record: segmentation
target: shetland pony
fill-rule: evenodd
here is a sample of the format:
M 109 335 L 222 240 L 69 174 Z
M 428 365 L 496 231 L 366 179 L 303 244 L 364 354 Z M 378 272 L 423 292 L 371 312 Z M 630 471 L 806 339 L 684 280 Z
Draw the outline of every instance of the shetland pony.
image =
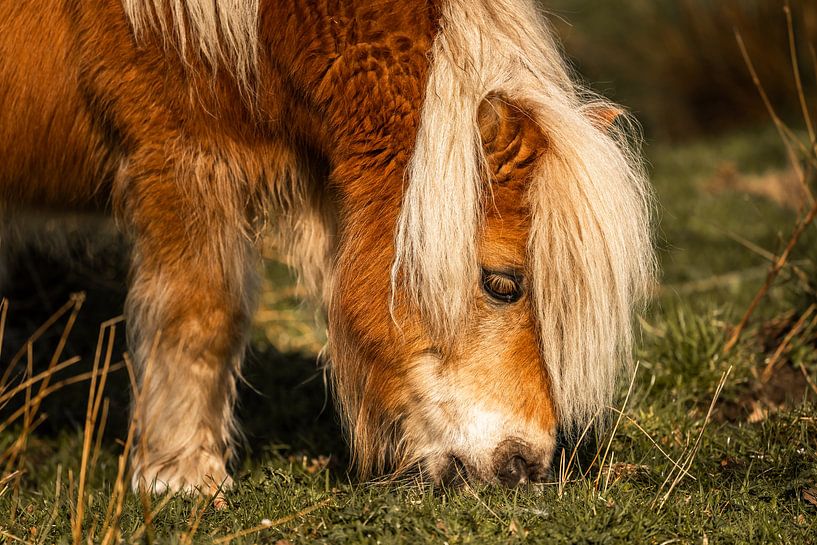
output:
M 437 481 L 456 472 L 470 479 L 513 485 L 545 479 L 559 425 L 571 429 L 592 419 L 610 400 L 617 372 L 629 357 L 633 336 L 631 319 L 653 276 L 648 189 L 638 157 L 619 129 L 615 106 L 580 90 L 532 0 L 131 0 L 0 2 L 0 197 L 4 225 L 15 225 L 15 215 L 45 210 L 95 210 L 111 213 L 133 242 L 131 283 L 125 311 L 140 393 L 133 416 L 138 437 L 133 458 L 133 486 L 154 490 L 211 491 L 231 483 L 226 467 L 232 453 L 236 384 L 256 296 L 259 236 L 270 230 L 327 314 L 329 366 L 335 395 L 360 474 L 418 468 Z

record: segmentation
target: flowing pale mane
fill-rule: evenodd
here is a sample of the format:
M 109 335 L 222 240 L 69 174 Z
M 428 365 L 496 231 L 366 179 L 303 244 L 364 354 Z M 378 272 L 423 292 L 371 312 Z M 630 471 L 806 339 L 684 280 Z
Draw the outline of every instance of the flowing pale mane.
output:
M 245 85 L 256 69 L 258 42 L 258 18 L 259 0 L 121 0 L 136 37 L 141 37 L 149 28 L 158 28 L 163 37 L 170 37 L 178 48 L 183 59 L 190 53 L 199 54 L 213 67 L 224 66 L 235 74 L 238 81 Z
M 650 195 L 641 163 L 624 135 L 613 129 L 606 131 L 593 122 L 593 112 L 610 105 L 576 86 L 546 25 L 530 0 L 448 0 L 443 3 L 441 27 L 432 50 L 432 63 L 415 151 L 407 175 L 407 184 L 396 236 L 397 255 L 392 274 L 394 286 L 404 285 L 440 338 L 451 339 L 465 317 L 480 273 L 476 249 L 481 227 L 482 151 L 476 122 L 478 105 L 489 93 L 498 92 L 524 105 L 549 139 L 550 146 L 531 185 L 532 225 L 528 244 L 532 294 L 539 323 L 541 348 L 562 423 L 569 427 L 588 420 L 609 402 L 620 365 L 629 361 L 633 336 L 631 311 L 642 299 L 653 278 L 654 266 L 650 236 Z

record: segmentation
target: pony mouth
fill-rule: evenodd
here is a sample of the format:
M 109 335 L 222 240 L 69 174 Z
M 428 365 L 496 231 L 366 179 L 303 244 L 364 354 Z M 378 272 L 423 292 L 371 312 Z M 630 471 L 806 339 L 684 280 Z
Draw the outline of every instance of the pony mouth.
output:
M 423 464 L 423 472 L 428 474 L 433 483 L 447 488 L 458 488 L 475 484 L 484 484 L 501 486 L 507 488 L 511 488 L 527 486 L 539 486 L 546 482 L 552 477 L 551 460 L 547 458 L 530 460 L 517 453 L 506 456 L 494 455 L 494 460 L 486 467 L 482 467 L 465 456 L 453 453 L 449 453 L 434 460 L 429 460 Z

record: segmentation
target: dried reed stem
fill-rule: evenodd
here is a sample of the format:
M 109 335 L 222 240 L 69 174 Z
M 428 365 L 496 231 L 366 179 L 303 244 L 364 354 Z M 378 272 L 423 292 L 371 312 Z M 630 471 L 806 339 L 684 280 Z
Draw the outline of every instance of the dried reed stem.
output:
M 620 411 L 604 453 L 599 464 L 599 471 L 594 484 L 597 491 L 606 459 L 619 426 L 634 386 L 635 379 L 640 365 L 640 361 L 637 361 L 630 381 L 629 387 Z
M 40 326 L 28 339 L 26 343 L 34 343 L 58 321 L 63 316 L 76 305 L 74 296 L 69 300 Z M 0 379 L 0 391 L 4 388 L 8 381 L 10 375 L 17 364 L 26 354 L 26 347 L 24 346 L 15 354 L 4 373 Z M 79 294 L 78 297 L 84 297 L 84 294 Z
M 129 376 L 133 382 L 132 394 L 134 399 L 131 422 L 122 452 L 119 457 L 117 475 L 107 509 L 102 528 L 103 534 L 102 545 L 107 545 L 115 542 L 119 522 L 123 508 L 125 495 L 127 490 L 126 478 L 127 474 L 127 465 L 137 427 L 142 416 L 143 390 L 139 388 L 136 379 L 136 374 L 130 357 L 125 353 L 124 360 Z M 155 358 L 155 350 L 158 345 L 161 334 L 159 331 L 146 361 L 143 377 L 144 383 L 149 383 L 153 362 Z
M 808 372 L 802 362 L 798 362 L 799 367 L 806 381 L 812 390 L 814 391 L 815 395 L 817 395 L 817 386 L 808 373 Z
M 43 379 L 36 397 L 32 400 L 31 388 L 38 380 L 32 380 L 33 370 L 33 339 L 29 339 L 24 346 L 27 360 L 26 373 L 27 378 L 21 385 L 0 396 L 0 403 L 10 399 L 21 391 L 25 391 L 25 399 L 23 407 L 23 428 L 20 435 L 12 447 L 3 454 L 3 458 L 9 457 L 8 468 L 16 462 L 21 466 L 24 462 L 24 457 L 28 436 L 33 429 L 42 422 L 42 418 L 34 425 L 34 420 L 38 412 L 43 399 L 45 398 L 51 376 L 60 368 L 64 368 L 71 364 L 70 360 L 59 366 L 57 364 L 67 342 L 68 337 L 76 320 L 79 311 L 84 301 L 84 296 L 74 294 L 67 304 L 73 305 L 72 311 L 59 339 L 58 344 L 51 356 L 47 370 L 37 375 Z M 5 421 L 0 428 L 4 429 L 8 425 Z M 20 484 L 15 481 L 15 491 Z M 79 357 L 74 360 L 79 362 Z
M 75 384 L 89 379 L 96 374 L 97 376 L 101 371 L 95 372 L 88 372 L 76 375 L 58 382 L 50 386 L 43 394 L 46 397 L 59 390 L 67 386 Z M 25 408 L 21 407 L 5 420 L 4 422 L 0 423 L 0 432 L 2 432 L 18 418 L 25 413 Z M 110 366 L 109 373 L 116 371 L 124 367 L 124 363 L 121 362 Z
M 768 96 L 749 55 L 742 37 L 739 32 L 736 32 L 736 40 L 753 82 L 767 111 L 771 118 L 786 148 L 787 155 L 792 168 L 797 175 L 798 180 L 804 180 L 804 173 L 793 147 L 793 143 L 799 143 L 796 138 L 792 135 L 790 130 L 778 115 Z M 810 194 L 810 189 L 806 188 L 807 194 Z
M 100 327 L 100 331 L 92 369 L 93 373 L 90 384 L 83 438 L 83 446 L 77 496 L 77 507 L 76 516 L 72 523 L 72 536 L 75 544 L 80 544 L 82 537 L 82 528 L 85 506 L 85 489 L 88 470 L 88 463 L 91 452 L 92 441 L 97 418 L 106 381 L 110 368 L 116 329 L 115 324 L 122 320 L 118 318 L 104 323 Z M 102 372 L 99 376 L 99 385 L 97 386 L 97 372 L 102 359 L 103 346 L 106 346 Z M 107 347 L 105 343 L 105 334 L 107 330 Z
M 102 409 L 102 415 L 99 421 L 99 425 L 96 434 L 96 438 L 92 452 L 90 464 L 91 469 L 90 480 L 93 480 L 94 471 L 97 465 L 103 436 L 106 428 L 109 408 L 109 398 L 106 397 L 103 402 Z
M 558 484 L 558 495 L 561 499 L 564 491 L 564 484 L 569 481 L 572 464 L 582 442 L 601 412 L 601 407 L 595 414 L 593 419 L 588 422 L 575 444 L 570 457 L 566 465 L 563 464 L 565 451 L 562 449 L 562 459 L 560 463 L 559 479 Z
M 657 506 L 657 510 L 662 509 L 676 487 L 688 473 L 700 447 L 703 435 L 706 429 L 717 401 L 728 378 L 732 370 L 731 364 L 728 369 L 723 373 L 717 386 L 700 431 L 689 453 L 667 491 L 661 499 Z M 651 504 L 651 508 L 655 508 L 659 496 L 663 488 L 675 472 L 675 468 L 673 468 L 659 489 L 658 493 Z
M 731 351 L 737 343 L 743 330 L 744 330 L 757 307 L 767 293 L 775 279 L 786 264 L 789 256 L 805 230 L 813 221 L 817 215 L 817 203 L 816 201 L 805 217 L 796 224 L 787 244 L 784 250 L 771 266 L 764 283 L 756 294 L 743 316 L 738 325 L 734 328 L 723 349 L 723 353 L 725 354 Z
M 38 532 L 38 544 L 45 544 L 49 534 L 59 513 L 61 489 L 62 465 L 58 465 L 55 486 L 55 496 L 53 502 L 53 507 L 48 521 L 43 523 Z
M 6 321 L 9 304 L 8 299 L 2 298 L 0 301 L 0 356 L 2 356 L 2 351 Z M 2 389 L 3 382 L 0 382 L 0 389 Z
M 801 316 L 784 337 L 773 354 L 769 359 L 761 375 L 761 382 L 766 383 L 771 379 L 779 359 L 788 348 L 795 336 L 798 335 L 806 323 L 806 321 L 817 308 L 817 304 L 811 304 Z
M 214 545 L 220 545 L 229 543 L 236 539 L 262 531 L 266 529 L 284 525 L 296 519 L 301 518 L 332 503 L 332 498 L 327 498 L 321 501 L 293 514 L 270 521 L 263 522 L 262 524 L 219 538 L 213 541 Z
M 56 373 L 81 361 L 80 357 L 76 356 L 61 363 L 26 380 L 18 385 L 14 388 L 0 395 L 0 405 L 11 399 L 21 392 L 22 392 L 38 382 L 47 378 Z
M 615 407 L 609 407 L 609 409 L 621 414 L 643 434 L 659 451 L 667 460 L 671 462 L 674 467 L 693 480 L 698 480 L 694 476 L 690 474 L 675 460 L 667 453 L 662 448 L 638 422 L 630 416 L 625 414 Z
M 807 105 L 799 68 L 799 64 L 791 10 L 790 1 L 786 0 L 783 10 L 786 18 L 789 46 L 792 68 L 802 115 L 805 122 L 811 146 L 815 145 L 815 133 Z
M 769 270 L 766 280 L 754 297 L 739 323 L 733 330 L 722 349 L 724 354 L 730 352 L 737 343 L 750 318 L 780 272 L 786 264 L 789 256 L 805 230 L 813 221 L 817 214 L 817 202 L 814 198 L 805 173 L 792 146 L 797 143 L 803 152 L 803 156 L 812 166 L 817 167 L 817 140 L 802 85 L 790 6 L 787 0 L 784 8 L 787 24 L 789 48 L 797 92 L 802 114 L 809 136 L 810 142 L 808 147 L 803 146 L 799 139 L 795 137 L 777 114 L 760 80 L 740 34 L 736 32 L 736 39 L 747 68 L 765 106 L 781 137 L 791 164 L 808 198 L 810 208 L 805 216 L 796 222 L 785 249 L 776 259 Z M 817 60 L 815 60 L 815 70 L 817 70 Z
M 188 522 L 188 526 L 189 530 L 181 537 L 180 542 L 184 545 L 192 545 L 193 539 L 197 531 L 206 509 L 210 503 L 210 501 L 205 501 L 205 498 L 201 497 L 197 497 L 196 502 L 190 514 L 190 518 Z
M 29 545 L 33 545 L 32 543 L 28 541 L 18 537 L 4 530 L 0 529 L 0 536 L 10 539 L 13 541 Z
M 150 502 L 150 494 L 140 489 L 140 496 L 145 514 L 144 521 L 130 537 L 131 541 L 136 542 L 141 538 L 143 534 L 147 534 L 147 542 L 153 543 L 153 535 L 152 522 L 170 501 L 176 497 L 172 494 L 166 494 L 158 504 L 151 509 L 149 508 Z

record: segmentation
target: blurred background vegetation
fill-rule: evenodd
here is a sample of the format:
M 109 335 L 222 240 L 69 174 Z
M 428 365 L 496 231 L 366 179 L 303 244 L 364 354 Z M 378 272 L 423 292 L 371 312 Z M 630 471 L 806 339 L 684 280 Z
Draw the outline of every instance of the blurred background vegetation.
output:
M 569 55 L 581 75 L 598 91 L 628 106 L 643 123 L 648 138 L 673 141 L 714 134 L 767 122 L 768 116 L 754 86 L 736 41 L 736 33 L 740 33 L 770 100 L 788 116 L 799 116 L 798 106 L 782 0 L 630 0 L 611 2 L 588 0 L 548 0 L 545 5 Z M 791 4 L 796 39 L 800 47 L 799 59 L 811 105 L 815 106 L 814 67 L 813 45 L 817 42 L 817 3 L 812 0 L 794 0 Z

